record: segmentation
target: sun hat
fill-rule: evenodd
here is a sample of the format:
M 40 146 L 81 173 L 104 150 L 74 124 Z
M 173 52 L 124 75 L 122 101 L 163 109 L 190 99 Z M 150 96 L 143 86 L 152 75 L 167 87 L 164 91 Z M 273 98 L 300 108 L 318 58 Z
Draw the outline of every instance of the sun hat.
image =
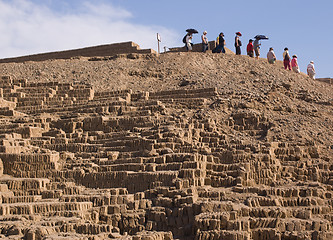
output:
M 207 31 L 204 31 L 203 34 L 207 34 Z
M 241 36 L 243 35 L 239 32 L 236 32 L 236 35 Z
M 297 58 L 297 55 L 296 54 L 291 57 L 296 58 Z

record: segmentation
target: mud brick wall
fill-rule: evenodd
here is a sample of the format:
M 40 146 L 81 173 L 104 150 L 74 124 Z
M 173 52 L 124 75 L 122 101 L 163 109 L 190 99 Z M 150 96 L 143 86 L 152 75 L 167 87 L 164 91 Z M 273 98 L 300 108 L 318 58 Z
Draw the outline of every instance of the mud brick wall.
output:
M 198 43 L 193 45 L 192 50 L 194 52 L 202 52 L 202 44 L 200 43 Z M 186 50 L 185 46 L 181 47 L 169 48 L 169 51 L 174 52 L 185 52 Z M 213 50 L 216 46 L 216 41 L 210 41 L 209 44 L 209 50 Z
M 158 240 L 187 239 L 287 240 L 296 239 L 333 239 L 332 226 L 333 187 L 332 161 L 320 144 L 313 142 L 292 142 L 266 140 L 274 122 L 265 114 L 256 109 L 234 106 L 236 99 L 222 99 L 216 88 L 183 89 L 155 92 L 134 92 L 130 90 L 95 92 L 89 84 L 48 82 L 44 83 L 31 83 L 3 77 L 0 81 L 5 100 L 11 101 L 18 117 L 2 118 L 0 124 L 0 215 L 0 238 L 13 239 L 43 239 L 51 233 L 73 239 L 80 234 L 80 239 L 154 239 Z M 222 114 L 216 103 L 223 103 L 223 115 L 217 119 L 212 115 L 204 116 L 201 111 L 209 108 Z M 185 110 L 196 114 L 191 117 L 184 117 L 178 113 Z
M 330 84 L 333 84 L 333 78 L 316 78 L 316 80 Z
M 160 182 L 167 186 L 174 186 L 173 179 L 177 178 L 178 172 L 152 172 L 148 173 L 146 172 L 136 173 L 132 173 L 125 171 L 120 171 L 118 172 L 105 172 L 86 174 L 81 181 L 79 178 L 79 182 L 83 185 L 90 188 L 103 188 L 126 187 L 129 192 L 133 193 L 143 191 L 150 188 L 153 183 Z
M 53 59 L 69 59 L 75 57 L 81 56 L 85 57 L 108 56 L 113 56 L 118 54 L 137 53 L 147 54 L 152 53 L 157 53 L 151 49 L 140 49 L 139 45 L 133 42 L 125 42 L 123 43 L 109 44 L 91 47 L 62 51 L 51 52 L 17 57 L 10 58 L 0 59 L 0 63 L 20 62 L 31 61 L 43 61 Z
M 0 178 L 3 174 L 3 172 L 4 168 L 2 160 L 0 158 Z
M 38 171 L 44 171 L 58 168 L 59 153 L 38 154 L 8 154 L 0 153 L 0 159 L 2 159 L 4 168 L 4 173 L 7 174 L 18 177 L 38 177 Z

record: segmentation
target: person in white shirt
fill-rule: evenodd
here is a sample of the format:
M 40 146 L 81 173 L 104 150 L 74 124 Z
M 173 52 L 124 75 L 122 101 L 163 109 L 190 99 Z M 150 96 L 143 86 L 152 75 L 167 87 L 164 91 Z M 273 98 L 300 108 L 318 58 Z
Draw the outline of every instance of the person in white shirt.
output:
M 307 73 L 310 78 L 315 79 L 315 76 L 316 72 L 314 66 L 314 62 L 312 61 L 311 60 L 307 67 Z
M 204 31 L 202 37 L 201 35 L 202 43 L 202 51 L 205 52 L 208 50 L 208 44 L 207 31 Z
M 259 59 L 260 53 L 260 44 L 261 46 L 260 40 L 258 37 L 253 43 L 255 54 L 257 59 Z
M 274 52 L 272 46 L 269 50 L 269 52 L 267 54 L 267 59 L 270 64 L 274 64 L 276 60 L 276 56 Z
M 190 33 L 188 33 L 186 37 L 186 43 L 187 51 L 190 51 L 188 52 L 192 51 L 192 34 Z

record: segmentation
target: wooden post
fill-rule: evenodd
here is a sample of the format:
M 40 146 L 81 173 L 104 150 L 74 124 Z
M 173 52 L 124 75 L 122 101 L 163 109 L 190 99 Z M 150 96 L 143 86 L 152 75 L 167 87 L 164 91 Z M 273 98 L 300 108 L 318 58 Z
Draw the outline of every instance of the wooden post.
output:
M 157 37 L 158 47 L 158 54 L 160 54 L 160 46 L 161 38 L 159 34 L 160 33 L 157 33 Z

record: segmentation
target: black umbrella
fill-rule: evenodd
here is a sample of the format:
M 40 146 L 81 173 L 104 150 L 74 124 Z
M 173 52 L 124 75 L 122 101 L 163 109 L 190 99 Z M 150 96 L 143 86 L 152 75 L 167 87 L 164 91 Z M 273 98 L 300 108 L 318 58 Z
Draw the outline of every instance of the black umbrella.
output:
M 269 38 L 267 36 L 263 35 L 257 35 L 253 38 L 261 40 L 268 40 Z
M 187 29 L 186 32 L 193 34 L 197 33 L 199 32 L 195 29 Z

